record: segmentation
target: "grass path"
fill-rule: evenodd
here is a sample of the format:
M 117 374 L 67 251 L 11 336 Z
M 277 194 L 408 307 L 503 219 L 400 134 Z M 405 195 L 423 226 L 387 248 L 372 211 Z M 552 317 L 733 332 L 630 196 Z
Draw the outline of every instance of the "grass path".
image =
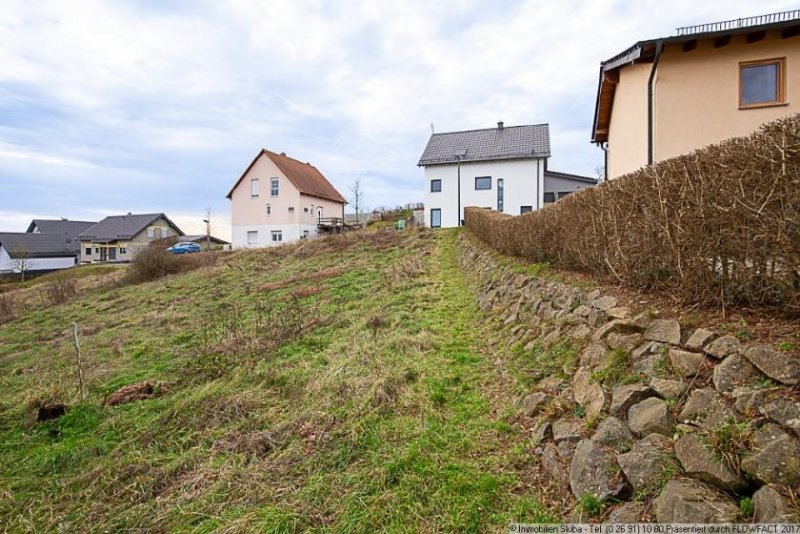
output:
M 121 300 L 127 305 L 111 318 L 77 302 L 7 325 L 0 332 L 0 366 L 5 388 L 0 393 L 0 521 L 9 530 L 91 529 L 202 532 L 475 532 L 502 530 L 511 520 L 537 521 L 551 518 L 523 478 L 530 461 L 528 442 L 515 422 L 515 384 L 496 366 L 497 355 L 487 348 L 488 326 L 483 325 L 469 283 L 456 263 L 455 231 L 368 238 L 334 246 L 324 242 L 245 256 L 242 265 L 175 277 L 167 282 L 113 290 L 92 300 L 102 307 Z M 58 335 L 61 322 L 79 314 L 83 325 L 97 322 L 98 330 L 86 343 L 105 367 L 94 374 L 89 402 L 75 406 L 57 422 L 37 425 L 21 420 L 33 395 L 69 367 L 52 363 L 67 358 L 67 347 L 43 351 L 42 344 Z M 236 345 L 222 333 L 236 312 L 250 326 L 264 298 L 278 300 L 299 288 L 306 289 L 299 301 L 304 316 L 319 316 L 312 330 L 279 346 L 231 356 Z M 120 385 L 145 377 L 174 383 L 169 395 L 118 407 L 101 406 L 102 395 Z M 155 310 L 174 320 L 151 327 L 141 320 Z M 330 273 L 297 283 L 298 273 Z M 176 302 L 190 287 L 195 298 Z M 123 338 L 114 328 L 128 324 Z

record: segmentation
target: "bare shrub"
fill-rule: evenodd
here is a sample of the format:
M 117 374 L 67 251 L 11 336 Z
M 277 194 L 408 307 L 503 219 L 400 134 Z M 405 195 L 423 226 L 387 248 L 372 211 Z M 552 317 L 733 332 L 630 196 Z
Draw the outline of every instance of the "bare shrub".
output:
M 0 293 L 0 326 L 15 319 L 16 317 L 15 303 L 11 295 L 4 293 Z
M 664 161 L 572 195 L 544 209 L 514 217 L 479 208 L 467 208 L 465 217 L 468 230 L 503 253 L 602 275 L 638 288 L 666 290 L 686 301 L 705 304 L 778 305 L 800 311 L 800 114 L 767 124 L 749 137 L 736 138 L 681 156 Z
M 69 276 L 65 273 L 59 273 L 44 288 L 44 294 L 51 305 L 56 305 L 64 303 L 76 297 L 79 293 L 79 289 L 77 280 Z
M 299 338 L 303 332 L 319 324 L 319 315 L 317 307 L 301 301 L 297 296 L 290 295 L 285 298 L 265 301 L 258 300 L 251 309 L 234 304 L 226 304 L 210 313 L 206 314 L 202 329 L 204 350 L 202 356 L 196 361 L 192 372 L 212 376 L 220 376 L 248 359 L 263 359 L 271 356 L 274 350 L 283 344 Z
M 155 280 L 173 274 L 191 271 L 196 269 L 213 265 L 220 259 L 218 253 L 212 252 L 204 252 L 178 255 L 167 252 L 163 246 L 148 246 L 139 251 L 123 282 L 124 283 L 140 283 Z

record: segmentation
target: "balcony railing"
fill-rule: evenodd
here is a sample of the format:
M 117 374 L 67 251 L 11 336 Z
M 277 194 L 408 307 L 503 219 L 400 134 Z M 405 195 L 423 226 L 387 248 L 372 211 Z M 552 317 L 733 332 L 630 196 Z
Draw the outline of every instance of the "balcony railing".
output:
M 733 30 L 737 29 L 791 21 L 800 19 L 800 9 L 744 18 L 735 19 L 698 25 L 680 27 L 676 29 L 677 35 L 680 36 Z

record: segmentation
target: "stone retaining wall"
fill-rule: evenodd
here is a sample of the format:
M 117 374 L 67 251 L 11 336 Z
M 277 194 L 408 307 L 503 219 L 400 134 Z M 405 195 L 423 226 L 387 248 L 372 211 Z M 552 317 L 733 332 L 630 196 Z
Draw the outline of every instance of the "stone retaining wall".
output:
M 506 348 L 523 357 L 549 357 L 547 351 L 555 346 L 569 346 L 577 353 L 556 375 L 545 376 L 519 401 L 523 419 L 532 428 L 534 459 L 555 484 L 569 489 L 578 504 L 564 518 L 586 520 L 587 502 L 604 501 L 604 520 L 612 522 L 652 521 L 678 523 L 738 522 L 797 522 L 800 495 L 800 403 L 797 386 L 800 381 L 800 361 L 760 343 L 742 344 L 737 338 L 701 328 L 685 328 L 675 319 L 658 318 L 653 312 L 634 315 L 614 298 L 559 282 L 522 274 L 498 261 L 497 255 L 462 233 L 458 238 L 460 265 L 478 279 L 478 302 L 489 318 L 499 320 L 508 340 Z

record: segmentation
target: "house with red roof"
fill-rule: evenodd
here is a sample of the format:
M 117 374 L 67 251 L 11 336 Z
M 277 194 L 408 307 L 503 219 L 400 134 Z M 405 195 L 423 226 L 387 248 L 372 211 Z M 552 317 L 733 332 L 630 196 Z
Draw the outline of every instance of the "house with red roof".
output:
M 232 220 L 232 248 L 274 246 L 302 239 L 312 238 L 322 234 L 339 232 L 344 226 L 344 213 L 345 199 L 315 166 L 288 156 L 262 149 L 234 184 L 226 197 L 231 200 Z

